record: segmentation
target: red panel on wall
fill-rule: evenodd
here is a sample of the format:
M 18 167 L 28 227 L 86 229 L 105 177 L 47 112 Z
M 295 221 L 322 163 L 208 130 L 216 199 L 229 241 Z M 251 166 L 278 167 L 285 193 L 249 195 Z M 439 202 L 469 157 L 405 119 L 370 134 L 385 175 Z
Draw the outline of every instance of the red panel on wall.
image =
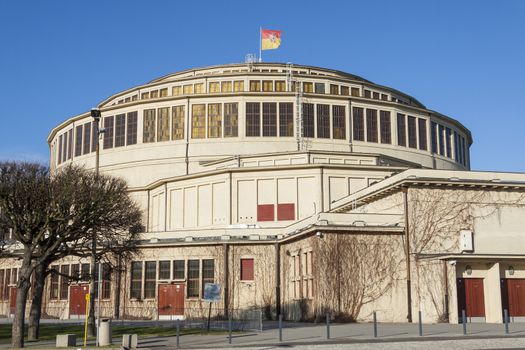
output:
M 257 206 L 257 221 L 274 221 L 274 205 L 272 204 L 262 204 Z
M 295 207 L 294 203 L 282 203 L 277 205 L 277 220 L 281 221 L 284 220 L 295 220 Z
M 242 259 L 240 260 L 241 264 L 241 280 L 246 281 L 250 280 L 254 280 L 254 259 Z

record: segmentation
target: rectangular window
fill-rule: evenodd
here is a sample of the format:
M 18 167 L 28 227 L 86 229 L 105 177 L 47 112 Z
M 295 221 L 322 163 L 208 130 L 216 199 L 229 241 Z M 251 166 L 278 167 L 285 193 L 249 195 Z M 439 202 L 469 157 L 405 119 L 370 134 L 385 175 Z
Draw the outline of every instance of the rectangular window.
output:
M 68 147 L 67 158 L 68 160 L 72 158 L 73 148 L 73 129 L 70 129 L 68 132 Z
M 59 277 L 58 270 L 59 272 L 59 267 L 58 265 L 54 265 L 50 267 L 54 270 L 51 274 L 50 293 L 50 299 L 58 299 L 59 285 Z
M 350 91 L 349 87 L 345 86 L 342 86 L 340 87 L 341 95 L 345 95 L 346 96 L 350 95 Z
M 210 82 L 209 85 L 209 92 L 211 93 L 215 93 L 220 92 L 220 83 L 218 82 Z
M 286 82 L 284 81 L 275 81 L 275 91 L 278 92 L 285 92 L 286 90 Z
M 165 141 L 169 141 L 170 139 L 169 116 L 169 107 L 164 107 L 166 108 L 159 108 L 157 111 L 157 141 L 160 142 Z
M 156 285 L 157 265 L 156 261 L 145 261 L 145 270 L 144 299 L 155 298 L 156 294 Z
M 323 104 L 317 104 L 317 137 L 320 138 L 330 138 L 330 122 L 329 105 Z
M 205 126 L 206 121 L 205 118 L 206 111 L 205 110 L 205 104 L 196 104 L 192 106 L 192 135 L 191 135 L 193 139 L 205 138 L 206 129 Z
M 259 80 L 250 80 L 250 91 L 253 92 L 257 92 L 261 90 L 261 84 Z
M 345 123 L 346 119 L 345 112 L 345 106 L 339 106 L 335 105 L 332 107 L 333 133 L 333 139 L 346 139 L 346 127 Z
M 459 146 L 458 135 L 456 131 L 454 131 L 454 160 L 455 158 L 456 162 L 459 162 Z
M 445 145 L 444 132 L 445 134 L 444 128 L 445 130 L 444 126 L 440 125 L 438 125 L 439 143 L 439 154 L 441 155 L 445 155 Z
M 183 86 L 183 94 L 186 95 L 193 94 L 193 86 L 192 84 L 188 84 Z
M 406 146 L 406 119 L 404 114 L 397 113 L 397 118 L 397 144 L 401 146 Z
M 461 137 L 461 142 L 462 160 L 462 164 L 466 166 L 467 164 L 467 146 L 465 138 Z
M 380 131 L 381 143 L 384 144 L 391 144 L 391 116 L 389 111 L 380 111 Z
M 83 280 L 89 280 L 90 276 L 90 264 L 88 263 L 83 263 L 82 265 L 81 263 L 81 267 L 80 278 Z
M 80 265 L 78 264 L 72 264 L 71 267 L 71 274 L 72 278 L 74 281 L 78 281 L 80 278 Z
M 156 114 L 156 110 L 154 109 L 146 109 L 143 113 L 143 143 L 146 143 L 155 142 L 155 132 L 156 128 L 155 124 Z
M 381 94 L 381 100 L 388 101 L 388 95 L 384 94 Z
M 234 92 L 243 92 L 244 90 L 244 81 L 234 81 Z
M 446 128 L 446 134 L 445 132 L 446 140 L 446 156 L 450 158 L 452 157 L 451 140 L 451 130 L 450 128 Z
M 188 267 L 187 290 L 187 298 L 199 298 L 199 289 L 200 291 L 199 284 L 200 277 L 199 264 L 199 260 L 188 260 Z
M 206 284 L 209 283 L 213 283 L 215 282 L 214 275 L 214 260 L 212 259 L 203 259 L 202 262 L 202 295 L 204 295 L 204 289 Z
M 102 283 L 101 298 L 106 300 L 111 298 L 111 274 L 110 265 L 107 263 L 103 263 L 102 266 Z
M 60 135 L 58 144 L 59 144 L 57 152 L 58 158 L 57 162 L 59 165 L 62 161 L 62 157 L 63 139 L 63 135 Z
M 330 84 L 330 94 L 334 95 L 338 95 L 339 93 L 339 86 L 334 84 Z
M 105 117 L 104 120 L 104 127 L 105 131 L 103 134 L 103 147 L 104 149 L 108 149 L 113 148 L 114 144 L 114 116 L 109 116 L 111 117 Z
M 419 117 L 418 122 L 419 142 L 419 149 L 422 150 L 427 150 L 427 124 L 425 119 Z
M 4 296 L 5 300 L 9 300 L 9 287 L 11 279 L 11 271 L 10 269 L 6 269 L 5 272 L 5 279 L 4 292 Z M 57 291 L 56 291 L 58 294 L 58 279 L 57 282 Z M 57 299 L 57 297 L 53 298 L 56 299 Z
M 246 136 L 260 136 L 260 103 L 252 103 L 246 102 Z
M 1 269 L 0 270 L 0 300 L 4 300 L 4 294 L 5 286 L 4 282 L 5 270 Z
M 411 148 L 417 148 L 417 137 L 416 122 L 416 118 L 412 116 L 408 116 L 408 146 Z
M 353 139 L 359 141 L 364 141 L 364 123 L 363 108 L 357 107 L 353 107 Z
M 172 96 L 178 96 L 182 94 L 182 86 L 173 86 L 172 89 Z
M 303 119 L 302 131 L 303 135 L 301 136 L 308 138 L 313 138 L 314 136 L 314 104 L 308 103 L 303 103 L 302 105 Z
M 168 89 L 166 88 L 162 88 L 164 89 L 160 89 L 159 94 L 160 92 L 160 97 L 163 98 L 163 97 L 167 97 L 168 93 Z
M 66 131 L 63 135 L 63 147 L 62 160 L 65 161 L 67 160 L 67 154 L 68 138 L 68 134 Z
M 303 82 L 303 92 L 306 93 L 313 93 L 313 83 L 309 82 Z
M 204 93 L 204 84 L 202 83 L 196 83 L 198 84 L 194 84 L 194 93 L 196 94 L 200 94 Z
M 325 84 L 323 83 L 315 83 L 315 93 L 318 94 L 324 94 L 325 92 Z
M 150 92 L 150 98 L 153 99 L 158 98 L 158 90 L 154 90 Z
M 176 107 L 172 107 L 172 140 L 179 140 L 184 139 L 184 134 L 185 134 L 184 130 L 185 110 L 185 106 L 174 106 Z
M 281 204 L 277 204 L 277 221 L 295 220 L 295 207 L 294 203 L 279 203 Z
M 115 115 L 115 147 L 120 147 L 125 145 L 125 130 L 126 126 L 125 121 L 126 116 L 125 114 Z
M 69 265 L 62 265 L 60 268 L 61 275 L 60 278 L 60 299 L 63 300 L 68 298 L 69 284 L 69 277 L 65 277 L 69 275 Z
M 137 128 L 138 114 L 135 110 L 135 112 L 131 112 L 127 113 L 127 135 L 126 144 L 129 145 L 133 145 L 137 143 Z
M 243 281 L 253 281 L 254 279 L 254 261 L 253 257 L 248 259 L 240 259 L 240 280 Z
M 238 137 L 238 103 L 224 103 L 224 137 Z
M 170 271 L 171 266 L 171 262 L 169 261 L 159 261 L 159 265 L 158 278 L 160 280 L 170 280 L 171 278 L 171 269 Z
M 266 92 L 272 92 L 273 90 L 273 81 L 263 81 L 263 91 Z
M 75 142 L 75 156 L 81 156 L 82 154 L 82 146 L 83 144 L 82 140 L 83 132 L 83 127 L 82 125 L 78 125 L 77 127 L 76 125 Z
M 208 104 L 208 138 L 217 138 L 222 137 L 222 114 L 221 112 L 222 106 L 219 102 L 214 104 Z
M 381 95 L 377 92 L 373 92 L 373 99 L 379 100 L 380 96 Z
M 352 87 L 351 90 L 351 95 L 356 97 L 360 97 L 361 93 L 360 95 L 360 89 L 358 88 Z
M 181 280 L 185 279 L 185 261 L 183 260 L 174 260 L 173 263 L 173 279 L 177 280 Z
M 142 295 L 142 273 L 143 263 L 141 262 L 132 262 L 131 265 L 131 279 L 130 294 L 130 298 L 137 299 L 141 299 Z
M 279 137 L 292 137 L 294 133 L 293 126 L 294 128 L 293 113 L 293 103 L 279 103 Z
M 435 122 L 431 122 L 431 135 L 432 151 L 433 153 L 437 153 L 438 152 L 437 141 L 437 125 Z
M 230 81 L 224 81 L 226 82 L 221 82 L 221 90 L 223 93 L 226 92 L 232 92 L 232 82 Z
M 84 130 L 83 143 L 83 154 L 88 154 L 90 149 L 91 133 L 91 123 L 85 123 L 83 128 Z
M 364 93 L 364 97 L 367 98 L 371 98 L 371 92 L 370 90 L 366 90 L 365 88 Z
M 149 99 L 149 92 L 145 92 L 141 94 L 141 99 Z
M 373 109 L 367 109 L 366 112 L 367 135 L 367 142 L 378 142 L 378 133 L 377 114 L 377 110 Z
M 262 128 L 263 136 L 277 136 L 277 103 L 263 103 L 263 115 Z

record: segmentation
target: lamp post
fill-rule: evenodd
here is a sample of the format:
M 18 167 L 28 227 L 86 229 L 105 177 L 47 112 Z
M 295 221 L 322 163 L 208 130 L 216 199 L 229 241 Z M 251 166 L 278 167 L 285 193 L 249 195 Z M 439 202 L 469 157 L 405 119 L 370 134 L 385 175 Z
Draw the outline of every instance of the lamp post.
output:
M 94 122 L 94 128 L 93 132 L 96 133 L 95 144 L 95 150 L 96 154 L 95 159 L 95 178 L 98 182 L 99 170 L 99 164 L 100 152 L 99 141 L 101 133 L 103 132 L 100 128 L 101 111 L 97 108 L 93 108 L 91 111 L 91 116 Z M 91 257 L 91 263 L 92 267 L 91 280 L 90 293 L 94 296 L 90 299 L 93 304 L 93 308 L 90 307 L 94 313 L 94 301 L 95 273 L 97 266 L 97 260 L 96 251 L 97 247 L 96 238 L 96 231 L 94 227 L 92 232 Z M 96 346 L 99 346 L 100 309 L 101 285 L 100 281 L 102 272 L 103 272 L 101 266 L 98 266 L 98 290 L 97 296 L 98 308 L 96 322 Z

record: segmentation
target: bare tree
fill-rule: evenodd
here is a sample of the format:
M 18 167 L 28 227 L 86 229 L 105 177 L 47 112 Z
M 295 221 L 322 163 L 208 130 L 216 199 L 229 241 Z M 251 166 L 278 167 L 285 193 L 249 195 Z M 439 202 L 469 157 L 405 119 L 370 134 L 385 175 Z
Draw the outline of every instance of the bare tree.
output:
M 141 227 L 141 211 L 128 195 L 126 185 L 123 180 L 95 174 L 78 167 L 67 167 L 51 176 L 47 167 L 38 164 L 5 162 L 0 164 L 0 210 L 3 214 L 0 218 L 0 226 L 11 230 L 15 242 L 8 247 L 22 260 L 17 285 L 16 308 L 12 331 L 12 345 L 16 348 L 24 346 L 24 327 L 26 300 L 30 286 L 31 275 L 35 272 L 40 276 L 35 275 L 36 289 L 33 300 L 35 307 L 32 311 L 31 321 L 38 323 L 41 305 L 43 285 L 49 264 L 69 255 L 86 256 L 90 253 L 86 248 L 90 246 L 93 229 L 96 228 L 97 245 L 101 249 L 97 252 L 100 257 L 113 253 L 125 255 L 134 250 Z M 33 334 L 38 334 L 38 324 L 33 324 L 36 329 Z M 41 282 L 42 291 L 38 293 L 38 286 Z

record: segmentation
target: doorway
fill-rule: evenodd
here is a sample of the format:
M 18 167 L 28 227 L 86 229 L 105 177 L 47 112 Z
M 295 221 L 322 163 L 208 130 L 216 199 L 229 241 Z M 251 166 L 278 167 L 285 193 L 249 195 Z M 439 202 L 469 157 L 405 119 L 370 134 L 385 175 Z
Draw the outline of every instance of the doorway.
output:
M 89 292 L 89 285 L 70 285 L 70 291 L 69 310 L 70 318 L 85 318 L 86 312 L 86 296 Z
M 462 310 L 465 310 L 467 322 L 485 322 L 484 288 L 482 278 L 458 278 L 457 283 L 458 316 L 459 323 L 462 323 Z
M 158 311 L 159 319 L 184 319 L 184 293 L 185 289 L 184 287 L 184 283 L 177 283 L 173 284 L 160 284 L 158 287 Z

